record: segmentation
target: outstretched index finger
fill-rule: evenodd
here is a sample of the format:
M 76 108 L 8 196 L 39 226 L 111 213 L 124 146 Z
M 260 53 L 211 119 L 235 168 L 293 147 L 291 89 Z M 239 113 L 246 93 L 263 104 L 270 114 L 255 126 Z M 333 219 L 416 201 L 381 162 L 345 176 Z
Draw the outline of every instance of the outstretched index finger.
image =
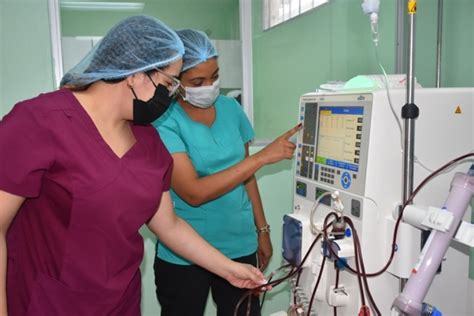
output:
M 283 137 L 284 139 L 288 139 L 295 134 L 300 130 L 302 129 L 303 125 L 304 124 L 300 123 L 294 127 L 283 134 L 280 136 Z

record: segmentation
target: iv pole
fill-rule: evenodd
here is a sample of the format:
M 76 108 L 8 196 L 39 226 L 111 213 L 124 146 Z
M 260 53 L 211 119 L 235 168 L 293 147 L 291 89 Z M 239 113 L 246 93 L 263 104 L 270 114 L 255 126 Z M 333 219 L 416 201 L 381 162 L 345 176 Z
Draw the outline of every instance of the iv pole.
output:
M 415 105 L 414 72 L 415 33 L 416 0 L 409 0 L 408 3 L 407 10 L 409 17 L 409 30 L 407 76 L 406 104 L 402 108 L 401 114 L 404 122 L 403 173 L 403 185 L 402 200 L 404 204 L 413 192 L 414 166 L 414 153 L 415 131 L 415 121 L 419 114 L 419 108 Z M 402 291 L 408 279 L 402 278 L 400 281 L 400 291 Z

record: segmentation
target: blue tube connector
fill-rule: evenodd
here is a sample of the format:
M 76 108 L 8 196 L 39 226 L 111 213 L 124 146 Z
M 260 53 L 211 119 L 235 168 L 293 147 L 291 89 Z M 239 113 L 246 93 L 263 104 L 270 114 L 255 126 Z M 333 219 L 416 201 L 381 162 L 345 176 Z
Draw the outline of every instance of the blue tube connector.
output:
M 422 303 L 422 309 L 421 316 L 442 316 L 442 313 L 435 307 L 431 305 L 426 303 Z

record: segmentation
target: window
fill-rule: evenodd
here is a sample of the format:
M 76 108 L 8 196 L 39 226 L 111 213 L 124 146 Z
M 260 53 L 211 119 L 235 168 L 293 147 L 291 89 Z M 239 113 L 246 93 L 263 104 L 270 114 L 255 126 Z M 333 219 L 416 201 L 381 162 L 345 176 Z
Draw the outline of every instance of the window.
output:
M 263 28 L 265 30 L 270 28 L 292 18 L 321 5 L 328 2 L 328 0 L 263 0 L 263 12 L 264 16 L 263 19 L 264 23 Z

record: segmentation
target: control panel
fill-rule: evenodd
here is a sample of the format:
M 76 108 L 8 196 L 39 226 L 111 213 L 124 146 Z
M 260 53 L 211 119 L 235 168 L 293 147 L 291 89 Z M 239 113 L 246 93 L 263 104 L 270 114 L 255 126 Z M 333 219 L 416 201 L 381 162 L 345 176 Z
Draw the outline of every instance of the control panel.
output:
M 300 101 L 300 115 L 299 120 L 303 125 L 303 131 L 298 140 L 297 149 L 296 182 L 296 194 L 314 200 L 329 187 L 333 190 L 346 191 L 360 196 L 364 196 L 364 184 L 366 172 L 366 166 L 365 162 L 367 157 L 368 142 L 363 141 L 368 138 L 370 127 L 370 119 L 372 94 L 357 95 L 340 95 L 331 97 L 329 102 L 323 95 L 304 95 Z M 310 185 L 313 189 L 309 192 Z

